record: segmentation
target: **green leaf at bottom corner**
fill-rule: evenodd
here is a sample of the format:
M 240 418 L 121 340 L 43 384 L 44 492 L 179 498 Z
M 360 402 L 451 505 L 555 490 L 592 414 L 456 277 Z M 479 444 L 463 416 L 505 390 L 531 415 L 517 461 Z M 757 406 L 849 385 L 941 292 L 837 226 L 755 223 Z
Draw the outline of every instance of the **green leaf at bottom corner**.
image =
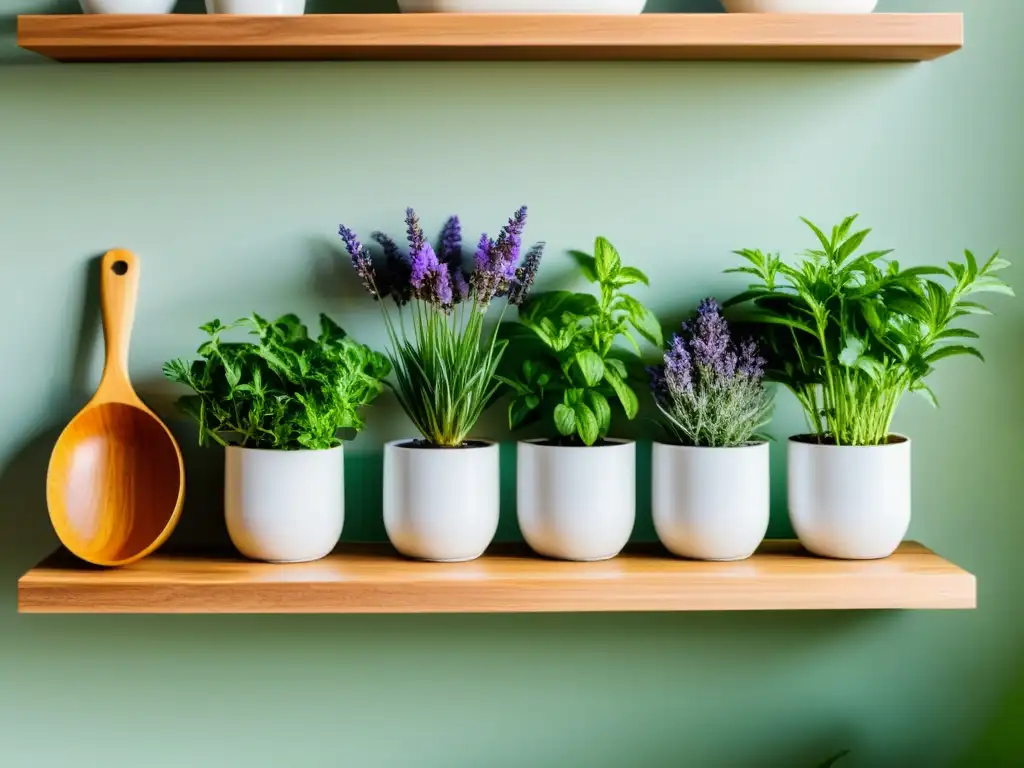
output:
M 573 409 L 563 404 L 559 404 L 555 407 L 554 414 L 554 419 L 557 430 L 562 435 L 567 437 L 573 435 L 576 431 L 576 415 Z
M 611 417 L 611 409 L 607 399 L 602 393 L 596 390 L 588 390 L 586 394 L 586 400 L 587 404 L 593 412 L 598 422 L 598 438 L 605 435 L 609 432 Z

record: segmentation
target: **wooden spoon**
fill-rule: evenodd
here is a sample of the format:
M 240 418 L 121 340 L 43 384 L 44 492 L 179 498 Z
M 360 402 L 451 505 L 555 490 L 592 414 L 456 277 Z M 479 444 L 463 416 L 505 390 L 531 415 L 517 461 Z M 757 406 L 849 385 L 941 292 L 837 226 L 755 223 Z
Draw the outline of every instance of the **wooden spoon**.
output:
M 180 448 L 166 427 L 135 393 L 128 377 L 128 353 L 139 279 L 138 257 L 124 249 L 105 253 L 101 266 L 101 302 L 106 351 L 104 372 L 96 394 L 61 434 L 52 453 L 47 474 L 47 500 L 51 522 L 62 543 L 75 555 L 95 565 L 114 566 L 131 563 L 154 551 L 169 537 L 180 515 L 184 496 L 184 468 Z

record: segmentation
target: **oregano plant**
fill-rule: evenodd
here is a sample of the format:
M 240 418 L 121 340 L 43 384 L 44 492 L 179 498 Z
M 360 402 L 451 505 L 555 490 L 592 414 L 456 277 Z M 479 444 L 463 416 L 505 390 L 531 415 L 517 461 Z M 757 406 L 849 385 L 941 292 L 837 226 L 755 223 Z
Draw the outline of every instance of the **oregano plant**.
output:
M 379 395 L 391 367 L 388 358 L 349 338 L 339 325 L 322 314 L 320 336 L 310 339 L 306 326 L 292 313 L 271 322 L 255 314 L 226 325 L 216 319 L 200 327 L 209 337 L 199 348 L 197 361 L 171 360 L 163 366 L 167 379 L 189 386 L 194 393 L 180 398 L 177 406 L 198 423 L 200 445 L 211 440 L 220 444 L 262 449 L 328 449 L 340 444 L 339 430 L 360 430 L 365 425 L 359 412 Z M 246 329 L 255 341 L 226 341 L 224 336 L 237 329 Z
M 500 335 L 510 343 L 502 378 L 513 394 L 508 410 L 511 429 L 539 419 L 547 419 L 556 442 L 566 445 L 593 445 L 609 435 L 614 402 L 632 420 L 640 409 L 636 389 L 645 378 L 637 336 L 659 347 L 662 342 L 661 328 L 654 314 L 624 289 L 637 284 L 650 284 L 642 271 L 623 265 L 619 254 L 607 238 L 597 237 L 593 255 L 577 252 L 573 254 L 585 278 L 598 287 L 598 294 L 553 291 L 534 294 L 520 309 L 518 321 L 501 324 Z

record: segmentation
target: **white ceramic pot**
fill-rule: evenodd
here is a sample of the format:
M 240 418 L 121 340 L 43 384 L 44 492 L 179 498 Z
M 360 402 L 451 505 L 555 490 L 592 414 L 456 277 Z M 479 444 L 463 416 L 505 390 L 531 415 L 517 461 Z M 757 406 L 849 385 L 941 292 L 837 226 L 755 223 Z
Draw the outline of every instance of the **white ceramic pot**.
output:
M 331 552 L 340 538 L 344 519 L 343 470 L 343 447 L 326 450 L 260 450 L 228 446 L 225 456 L 225 511 L 228 532 L 235 547 L 246 557 L 272 562 L 302 562 L 320 559 Z
M 518 13 L 536 14 L 547 13 L 581 13 L 633 15 L 641 13 L 647 0 L 397 0 L 402 13 L 499 13 L 503 14 Z
M 740 560 L 751 556 L 763 540 L 770 521 L 770 482 L 769 443 L 763 442 L 746 446 L 722 448 L 682 446 L 654 443 L 652 455 L 652 511 L 654 524 L 660 541 L 674 554 L 692 559 L 723 561 Z
M 87 14 L 169 14 L 173 9 L 178 0 L 80 0 L 83 12 Z
M 897 548 L 908 530 L 911 517 L 911 440 L 901 436 L 893 436 L 891 443 L 875 446 L 840 446 L 816 444 L 803 437 L 790 438 L 788 446 L 788 505 L 792 524 L 802 544 L 815 555 L 843 559 L 875 559 L 887 557 Z
M 493 539 L 498 525 L 500 501 L 500 472 L 499 447 L 497 443 L 480 442 L 464 448 L 441 448 L 417 447 L 414 440 L 400 440 L 385 445 L 383 516 L 388 537 L 397 550 L 408 557 L 439 562 L 456 562 L 472 560 L 482 555 Z
M 629 540 L 635 521 L 635 442 L 611 440 L 607 445 L 588 447 L 568 447 L 552 445 L 539 441 L 519 441 L 517 452 L 517 517 L 522 534 L 532 549 L 541 555 L 565 560 L 586 561 L 606 560 L 616 556 Z
M 860 14 L 871 13 L 877 5 L 877 0 L 721 0 L 727 12 L 734 13 L 779 13 L 802 14 Z
M 305 0 L 206 0 L 206 9 L 209 14 L 259 15 L 303 15 L 305 11 Z

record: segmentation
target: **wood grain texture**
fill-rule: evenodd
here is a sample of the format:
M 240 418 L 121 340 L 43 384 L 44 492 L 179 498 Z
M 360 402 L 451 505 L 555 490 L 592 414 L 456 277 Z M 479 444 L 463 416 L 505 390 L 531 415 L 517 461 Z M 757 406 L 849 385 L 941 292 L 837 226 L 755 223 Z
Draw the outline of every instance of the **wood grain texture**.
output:
M 162 16 L 83 15 L 21 16 L 18 20 L 18 45 L 60 61 L 311 60 L 382 59 L 444 60 L 653 60 L 716 59 L 908 61 L 928 60 L 950 53 L 962 47 L 963 23 L 961 14 L 786 15 L 758 14 L 646 14 L 638 16 L 571 15 L 371 14 L 343 14 L 290 17 L 244 17 L 171 14 Z
M 166 540 L 178 521 L 184 497 L 184 468 L 179 446 L 164 424 L 142 402 L 133 389 L 128 376 L 128 352 L 138 287 L 139 265 L 135 255 L 122 249 L 106 253 L 101 262 L 101 302 L 106 350 L 104 372 L 96 394 L 62 432 L 50 457 L 46 487 L 50 519 L 61 542 L 78 557 L 96 565 L 122 565 L 143 558 Z
M 274 565 L 229 558 L 157 555 L 122 569 L 104 570 L 78 565 L 64 553 L 56 553 L 19 580 L 19 611 L 37 613 L 475 613 L 857 609 L 958 609 L 975 607 L 975 578 L 917 543 L 907 542 L 890 559 L 858 562 L 818 559 L 807 554 L 793 541 L 770 541 L 752 558 L 743 562 L 715 563 L 679 560 L 652 546 L 635 547 L 616 559 L 594 563 L 571 563 L 541 559 L 520 548 L 498 547 L 477 561 L 455 564 L 424 563 L 402 559 L 388 545 L 346 545 L 324 560 L 306 564 Z

